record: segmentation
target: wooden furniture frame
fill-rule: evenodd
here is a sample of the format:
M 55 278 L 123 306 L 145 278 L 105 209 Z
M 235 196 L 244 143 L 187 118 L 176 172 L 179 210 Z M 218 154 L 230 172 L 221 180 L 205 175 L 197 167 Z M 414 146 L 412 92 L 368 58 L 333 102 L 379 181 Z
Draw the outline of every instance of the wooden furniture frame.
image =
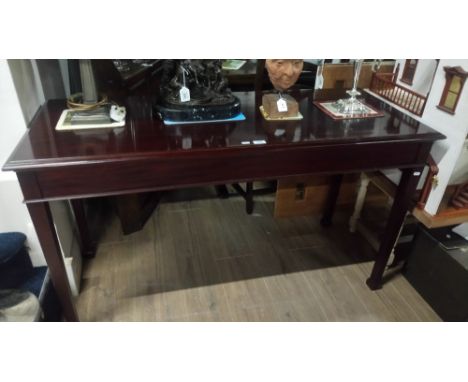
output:
M 405 64 L 402 75 L 400 79 L 400 81 L 405 83 L 409 85 L 413 84 L 414 77 L 418 63 L 419 59 L 405 59 Z
M 446 82 L 438 107 L 439 109 L 451 114 L 455 114 L 455 111 L 467 77 L 468 77 L 468 72 L 465 71 L 459 66 L 455 67 L 444 67 L 446 74 Z M 456 98 L 454 102 L 453 108 L 446 107 L 446 101 L 449 93 L 456 94 Z M 451 88 L 453 81 L 456 77 L 460 79 L 460 87 L 458 92 L 451 91 Z
M 381 191 L 388 197 L 393 199 L 395 196 L 397 185 L 384 174 L 379 172 L 361 173 L 353 214 L 350 218 L 349 223 L 350 232 L 356 232 L 358 229 L 374 249 L 378 248 L 379 242 L 377 235 L 359 221 L 364 204 L 369 184 L 371 183 Z M 437 181 L 437 175 L 439 171 L 438 167 L 431 155 L 429 155 L 426 163 L 428 170 L 421 190 L 414 195 L 408 210 L 416 217 L 415 210 L 423 210 L 433 186 Z
M 397 77 L 379 73 L 373 73 L 370 86 L 370 90 L 393 103 L 418 116 L 422 115 L 424 111 L 427 99 L 427 97 L 397 84 L 394 80 Z
M 354 69 L 354 63 L 346 63 L 334 64 L 326 63 L 323 68 L 323 76 L 324 80 L 322 89 L 336 89 L 340 88 L 345 89 L 351 89 L 353 85 Z M 362 89 L 369 88 L 371 83 L 372 77 L 374 73 L 373 68 L 373 62 L 364 62 L 362 66 L 357 87 Z M 394 63 L 387 62 L 383 62 L 379 68 L 378 73 L 383 76 L 393 76 Z
M 128 99 L 126 127 L 110 130 L 56 132 L 55 125 L 65 105 L 65 100 L 48 101 L 40 110 L 4 166 L 2 170 L 15 171 L 51 274 L 66 320 L 71 321 L 79 320 L 70 289 L 49 203 L 53 200 L 67 200 L 196 186 L 281 178 L 296 175 L 332 173 L 333 182 L 322 222 L 330 225 L 343 174 L 389 168 L 401 168 L 402 176 L 382 241 L 367 285 L 373 290 L 381 287 L 389 256 L 433 142 L 445 136 L 422 124 L 415 126 L 402 122 L 397 130 L 386 122 L 392 118 L 402 118 L 402 113 L 388 107 L 383 118 L 347 121 L 334 121 L 313 105 L 314 91 L 301 91 L 294 95 L 299 102 L 303 121 L 266 122 L 258 111 L 260 95 L 253 92 L 238 93 L 246 120 L 232 123 L 166 126 L 159 120 L 148 116 L 149 103 L 140 98 Z M 368 94 L 364 100 L 378 109 L 383 109 L 383 103 Z M 278 128 L 293 134 L 276 135 Z M 331 99 L 331 94 L 325 94 L 326 99 Z M 336 94 L 337 99 L 345 94 Z

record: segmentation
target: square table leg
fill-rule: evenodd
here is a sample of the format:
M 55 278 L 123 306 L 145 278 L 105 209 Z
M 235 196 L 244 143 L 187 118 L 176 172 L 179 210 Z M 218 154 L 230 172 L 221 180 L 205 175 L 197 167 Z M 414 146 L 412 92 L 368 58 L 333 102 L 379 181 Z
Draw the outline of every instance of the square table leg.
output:
M 320 222 L 322 226 L 326 227 L 331 226 L 334 212 L 335 208 L 342 182 L 343 178 L 343 174 L 336 174 L 332 176 L 330 186 L 324 211 L 322 218 Z
M 74 303 L 66 271 L 65 266 L 54 225 L 50 207 L 48 202 L 37 202 L 33 203 L 28 203 L 27 206 L 35 228 L 42 249 L 47 263 L 52 281 L 63 310 L 63 315 L 67 321 L 79 321 L 78 315 Z

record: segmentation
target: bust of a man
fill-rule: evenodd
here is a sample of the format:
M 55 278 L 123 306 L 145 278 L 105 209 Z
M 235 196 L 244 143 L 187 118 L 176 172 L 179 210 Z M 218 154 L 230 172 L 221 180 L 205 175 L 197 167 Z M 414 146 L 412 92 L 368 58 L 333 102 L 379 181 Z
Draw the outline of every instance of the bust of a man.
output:
M 298 79 L 301 72 L 303 68 L 304 62 L 302 59 L 267 59 L 265 63 L 266 68 L 271 82 L 275 89 L 281 92 L 285 91 L 294 85 Z
M 262 106 L 265 117 L 271 120 L 279 120 L 287 118 L 296 117 L 299 115 L 299 108 L 295 99 L 291 95 L 281 93 L 289 89 L 296 83 L 303 68 L 304 62 L 302 59 L 267 59 L 265 64 L 272 86 L 280 93 L 276 94 L 264 94 L 262 100 Z

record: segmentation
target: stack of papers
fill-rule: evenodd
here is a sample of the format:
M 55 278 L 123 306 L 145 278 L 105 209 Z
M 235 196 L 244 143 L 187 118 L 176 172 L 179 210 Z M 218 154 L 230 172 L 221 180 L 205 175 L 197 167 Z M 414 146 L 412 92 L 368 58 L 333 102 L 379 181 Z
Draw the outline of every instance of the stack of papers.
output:
M 224 60 L 222 64 L 222 69 L 225 70 L 237 70 L 241 68 L 246 62 L 245 60 Z
M 468 223 L 463 223 L 453 228 L 452 231 L 457 234 L 461 236 L 466 240 L 468 240 Z
M 109 116 L 101 112 L 93 113 L 88 113 L 71 109 L 67 109 L 63 111 L 55 128 L 58 131 L 63 131 L 87 129 L 110 128 L 125 126 L 125 120 L 117 122 L 112 120 Z

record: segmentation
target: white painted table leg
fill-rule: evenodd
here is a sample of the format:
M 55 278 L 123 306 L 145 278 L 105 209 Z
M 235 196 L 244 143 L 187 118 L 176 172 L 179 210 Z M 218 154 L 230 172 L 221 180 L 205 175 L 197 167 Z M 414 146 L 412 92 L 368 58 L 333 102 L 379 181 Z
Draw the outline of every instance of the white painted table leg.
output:
M 350 228 L 350 232 L 356 232 L 356 228 L 357 222 L 360 217 L 363 206 L 365 199 L 370 179 L 365 173 L 361 173 L 360 182 L 358 193 L 356 199 L 355 206 L 353 214 L 350 219 L 349 224 Z

